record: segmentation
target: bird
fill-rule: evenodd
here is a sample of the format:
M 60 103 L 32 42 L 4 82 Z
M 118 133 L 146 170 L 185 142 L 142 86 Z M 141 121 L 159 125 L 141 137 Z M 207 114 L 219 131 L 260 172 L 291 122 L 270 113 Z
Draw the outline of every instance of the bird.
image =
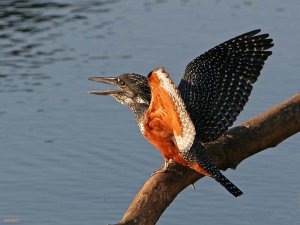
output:
M 202 174 L 213 178 L 235 197 L 239 197 L 243 192 L 224 176 L 216 166 L 203 144 L 218 139 L 233 123 L 244 107 L 249 98 L 253 86 L 261 72 L 265 62 L 272 53 L 269 49 L 274 46 L 273 39 L 269 38 L 269 34 L 258 34 L 262 31 L 258 29 L 237 36 L 216 46 L 197 57 L 186 66 L 182 79 L 177 87 L 164 67 L 158 67 L 149 73 L 147 77 L 134 73 L 127 73 L 114 77 L 92 77 L 88 80 L 115 85 L 117 90 L 95 91 L 90 91 L 91 94 L 100 95 L 108 95 L 113 97 L 122 104 L 126 105 L 133 112 L 141 132 L 149 142 L 161 151 L 165 162 L 162 172 L 167 169 L 169 161 L 171 160 L 188 167 Z

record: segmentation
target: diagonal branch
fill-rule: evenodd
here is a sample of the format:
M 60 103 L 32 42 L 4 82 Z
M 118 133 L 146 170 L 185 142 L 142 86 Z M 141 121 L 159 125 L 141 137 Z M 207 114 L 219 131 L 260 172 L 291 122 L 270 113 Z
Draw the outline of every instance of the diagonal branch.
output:
M 228 168 L 235 169 L 240 162 L 253 155 L 268 148 L 274 147 L 284 140 L 300 131 L 300 92 L 286 101 L 278 105 L 240 125 L 229 130 L 221 137 L 217 141 L 205 144 L 205 146 L 210 152 L 218 168 L 224 170 Z M 183 189 L 194 183 L 203 176 L 188 168 L 175 163 L 172 163 L 169 167 L 166 173 L 157 173 L 148 180 L 133 200 L 120 223 L 117 225 L 154 225 L 168 206 Z

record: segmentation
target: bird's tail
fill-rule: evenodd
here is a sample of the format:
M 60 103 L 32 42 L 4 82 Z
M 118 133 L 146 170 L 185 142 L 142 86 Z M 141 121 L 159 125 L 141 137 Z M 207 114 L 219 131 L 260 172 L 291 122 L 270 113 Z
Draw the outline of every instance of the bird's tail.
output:
M 227 190 L 233 195 L 236 197 L 238 197 L 244 193 L 239 189 L 230 181 L 225 177 L 215 165 L 207 151 L 204 147 L 198 140 L 197 138 L 196 138 L 193 145 L 189 151 L 188 150 L 188 155 L 185 156 L 187 161 L 191 161 L 195 162 L 191 165 L 188 166 L 200 173 L 213 178 L 219 183 Z
M 240 196 L 244 193 L 229 180 L 220 172 L 215 176 L 213 177 L 216 181 L 220 183 L 223 187 L 233 195 L 238 198 Z

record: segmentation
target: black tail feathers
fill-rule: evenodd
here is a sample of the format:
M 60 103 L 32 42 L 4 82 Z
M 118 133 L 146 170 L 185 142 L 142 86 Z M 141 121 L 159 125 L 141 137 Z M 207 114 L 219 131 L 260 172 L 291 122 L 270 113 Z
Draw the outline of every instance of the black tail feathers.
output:
M 243 194 L 243 192 L 237 188 L 234 184 L 225 177 L 215 165 L 212 160 L 206 149 L 204 147 L 198 140 L 198 138 L 195 138 L 195 140 L 191 148 L 190 149 L 184 156 L 186 161 L 192 162 L 191 168 L 199 172 L 204 174 L 203 169 L 209 176 L 213 178 L 218 182 L 233 195 L 236 197 L 238 197 Z
M 219 173 L 214 177 L 213 177 L 216 181 L 220 183 L 225 189 L 237 198 L 243 194 L 243 192 L 238 188 L 230 181 L 221 173 Z

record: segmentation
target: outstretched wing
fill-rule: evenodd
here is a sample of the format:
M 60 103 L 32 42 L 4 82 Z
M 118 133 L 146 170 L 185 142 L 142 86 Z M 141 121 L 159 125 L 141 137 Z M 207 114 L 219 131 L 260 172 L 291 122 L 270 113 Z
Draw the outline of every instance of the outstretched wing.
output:
M 263 34 L 257 35 L 261 30 L 254 30 L 231 39 L 209 50 L 195 59 L 187 65 L 182 79 L 178 87 L 197 132 L 197 136 L 202 142 L 212 141 L 216 139 L 228 129 L 242 110 L 247 101 L 252 89 L 252 84 L 256 82 L 265 61 L 272 53 L 271 51 L 265 51 L 273 46 L 272 39 L 270 39 L 268 34 Z

